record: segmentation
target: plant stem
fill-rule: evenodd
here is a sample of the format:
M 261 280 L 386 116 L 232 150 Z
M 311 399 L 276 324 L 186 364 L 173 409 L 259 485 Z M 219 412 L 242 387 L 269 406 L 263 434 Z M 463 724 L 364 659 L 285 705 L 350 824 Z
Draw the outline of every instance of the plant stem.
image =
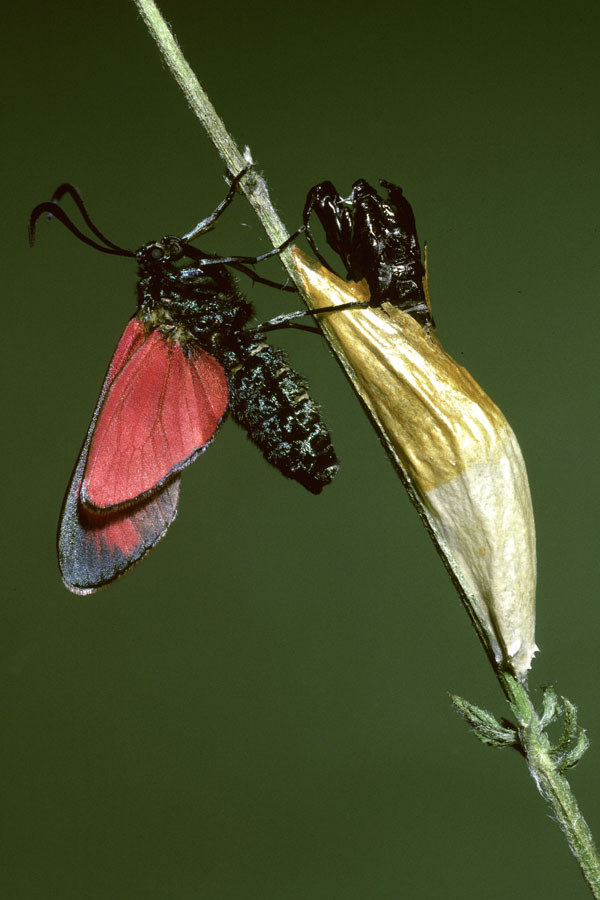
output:
M 142 18 L 156 42 L 168 67 L 182 90 L 192 110 L 203 125 L 230 173 L 235 176 L 252 160 L 248 158 L 249 150 L 243 155 L 214 108 L 184 56 L 174 36 L 153 0 L 134 0 Z M 266 183 L 261 176 L 253 171 L 252 176 L 244 178 L 239 187 L 254 209 L 274 247 L 280 246 L 287 238 L 288 234 L 270 199 Z M 280 256 L 291 278 L 298 284 L 299 278 L 287 250 Z
M 600 899 L 600 859 L 590 830 L 579 808 L 568 781 L 558 770 L 556 761 L 552 756 L 552 746 L 524 685 L 508 673 L 497 673 L 499 680 L 517 720 L 517 726 L 522 749 L 525 756 L 532 776 L 541 794 L 551 806 L 573 852 L 579 863 L 584 877 L 594 897 Z
M 600 859 L 589 829 L 580 811 L 566 778 L 561 774 L 548 737 L 524 685 L 498 666 L 486 634 L 473 611 L 476 605 L 433 520 L 410 482 L 373 411 L 366 406 L 367 411 L 447 569 L 476 630 L 516 718 L 521 750 L 526 757 L 531 774 L 541 794 L 551 806 L 596 900 L 600 900 Z M 237 175 L 249 162 L 248 153 L 242 154 L 210 102 L 153 0 L 133 0 L 194 113 L 202 123 L 231 175 Z M 269 197 L 267 186 L 261 176 L 243 178 L 241 189 L 255 210 L 275 248 L 289 236 Z M 299 287 L 309 306 L 311 300 L 302 292 L 302 284 L 289 255 L 290 251 L 286 251 L 280 256 L 290 276 Z M 327 335 L 333 348 L 357 393 L 361 395 L 341 347 Z

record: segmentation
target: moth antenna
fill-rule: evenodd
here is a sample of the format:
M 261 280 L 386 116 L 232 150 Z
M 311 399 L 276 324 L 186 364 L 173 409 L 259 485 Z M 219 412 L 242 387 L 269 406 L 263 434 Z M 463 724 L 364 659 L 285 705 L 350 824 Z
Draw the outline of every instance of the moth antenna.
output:
M 129 256 L 133 256 L 132 252 L 119 249 L 119 250 L 104 246 L 95 242 L 78 229 L 59 205 L 50 201 L 39 204 L 35 207 L 31 214 L 29 224 L 29 240 L 30 246 L 34 246 L 35 236 L 35 230 L 37 221 L 43 213 L 48 213 L 49 217 L 57 218 L 60 221 L 82 242 L 100 251 L 114 255 Z
M 70 196 L 78 208 L 85 222 L 94 235 L 98 238 L 108 247 L 122 253 L 127 251 L 110 241 L 95 225 L 91 219 L 81 195 L 77 188 L 69 183 L 63 183 L 56 189 L 52 198 L 52 202 L 59 203 L 63 196 L 67 195 Z

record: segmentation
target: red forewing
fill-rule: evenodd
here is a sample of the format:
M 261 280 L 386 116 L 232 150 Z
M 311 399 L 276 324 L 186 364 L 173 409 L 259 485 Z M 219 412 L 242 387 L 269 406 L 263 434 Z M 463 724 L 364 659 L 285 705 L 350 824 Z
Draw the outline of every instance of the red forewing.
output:
M 81 499 L 86 508 L 104 510 L 130 504 L 149 494 L 192 461 L 206 446 L 213 436 L 227 406 L 228 398 L 227 382 L 224 370 L 214 357 L 195 347 L 187 357 L 179 343 L 167 340 L 156 330 L 147 335 L 141 323 L 134 319 L 130 322 L 115 354 L 119 365 L 100 410 L 90 445 L 81 490 Z M 126 341 L 128 350 L 120 355 L 121 346 Z
M 75 593 L 88 594 L 119 577 L 141 560 L 165 534 L 177 514 L 180 470 L 189 463 L 208 445 L 225 411 L 228 399 L 226 375 L 218 362 L 208 354 L 195 348 L 187 357 L 178 343 L 165 340 L 158 331 L 147 333 L 139 320 L 131 319 L 110 362 L 98 403 L 65 500 L 58 537 L 59 561 L 65 585 Z

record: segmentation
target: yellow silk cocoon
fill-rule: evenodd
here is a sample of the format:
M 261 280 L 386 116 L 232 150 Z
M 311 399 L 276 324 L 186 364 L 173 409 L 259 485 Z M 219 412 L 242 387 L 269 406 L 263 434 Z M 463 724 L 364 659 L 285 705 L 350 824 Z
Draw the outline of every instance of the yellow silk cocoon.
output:
M 518 442 L 504 415 L 465 369 L 443 350 L 436 336 L 426 331 L 409 315 L 386 303 L 379 307 L 335 312 L 318 317 L 323 327 L 340 347 L 354 382 L 441 537 L 461 582 L 474 601 L 474 612 L 487 635 L 498 663 L 523 678 L 537 649 L 534 638 L 536 569 L 535 528 L 526 468 Z M 314 309 L 369 299 L 367 283 L 344 282 L 297 248 L 293 258 Z

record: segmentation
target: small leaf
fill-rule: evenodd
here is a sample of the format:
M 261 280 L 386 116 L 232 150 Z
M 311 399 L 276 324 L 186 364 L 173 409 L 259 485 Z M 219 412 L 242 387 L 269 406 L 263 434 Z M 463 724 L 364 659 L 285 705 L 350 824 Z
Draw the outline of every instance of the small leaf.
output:
M 575 736 L 577 729 L 577 708 L 571 701 L 564 697 L 561 697 L 562 703 L 564 722 L 565 722 L 563 736 L 560 742 L 571 742 Z
M 577 708 L 569 699 L 562 696 L 559 700 L 559 711 L 564 720 L 564 726 L 562 734 L 559 740 L 552 749 L 551 754 L 557 768 L 561 772 L 573 767 L 578 763 L 589 746 L 589 741 L 586 731 L 577 724 Z
M 499 748 L 508 746 L 519 747 L 519 741 L 515 726 L 503 720 L 505 724 L 501 724 L 491 713 L 456 695 L 449 695 L 456 710 L 469 724 L 478 738 L 485 744 Z
M 559 770 L 562 772 L 577 765 L 590 744 L 590 742 L 585 729 L 580 728 L 576 739 L 570 750 L 565 753 L 560 761 Z
M 558 695 L 551 685 L 545 685 L 542 687 L 543 693 L 543 711 L 540 720 L 541 729 L 545 729 L 550 724 L 556 720 L 561 711 Z

